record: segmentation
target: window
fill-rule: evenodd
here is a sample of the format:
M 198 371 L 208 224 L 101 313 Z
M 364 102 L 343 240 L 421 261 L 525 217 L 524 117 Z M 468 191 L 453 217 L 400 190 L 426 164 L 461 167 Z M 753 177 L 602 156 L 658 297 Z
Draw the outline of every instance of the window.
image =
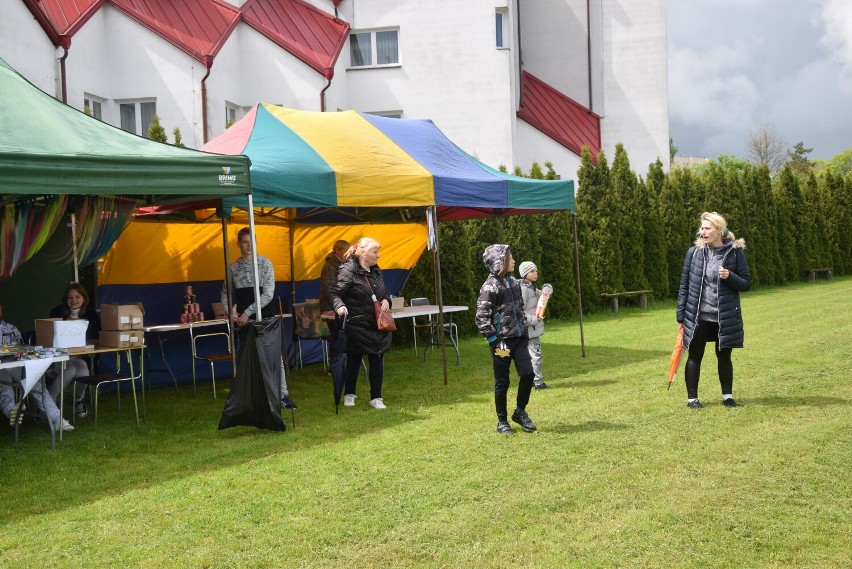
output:
M 90 115 L 99 120 L 102 120 L 102 105 L 103 99 L 97 98 L 90 95 L 84 95 L 84 113 L 87 108 Z
M 350 34 L 350 67 L 375 67 L 399 65 L 398 30 L 382 30 L 378 31 L 363 31 Z
M 508 13 L 506 8 L 498 8 L 496 11 L 496 48 L 508 48 Z
M 147 136 L 149 128 L 156 113 L 156 101 L 131 101 L 119 103 L 120 123 L 120 129 L 143 136 Z

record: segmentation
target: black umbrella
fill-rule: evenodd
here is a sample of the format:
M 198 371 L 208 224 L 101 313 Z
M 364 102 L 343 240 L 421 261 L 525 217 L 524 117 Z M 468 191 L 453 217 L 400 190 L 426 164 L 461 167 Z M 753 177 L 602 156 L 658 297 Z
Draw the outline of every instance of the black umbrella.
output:
M 345 330 L 347 315 L 344 315 L 337 331 L 337 335 L 331 344 L 331 364 L 330 368 L 333 382 L 333 391 L 336 415 L 338 413 L 339 405 L 345 382 L 346 353 L 348 338 Z

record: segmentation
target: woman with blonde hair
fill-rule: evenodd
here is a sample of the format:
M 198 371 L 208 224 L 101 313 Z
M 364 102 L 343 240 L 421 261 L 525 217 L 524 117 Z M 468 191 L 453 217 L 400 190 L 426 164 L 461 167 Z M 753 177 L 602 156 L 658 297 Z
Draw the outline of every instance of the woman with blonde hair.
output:
M 386 409 L 382 395 L 383 373 L 383 355 L 390 347 L 391 333 L 378 330 L 374 305 L 376 301 L 381 302 L 381 311 L 389 311 L 390 299 L 378 262 L 381 245 L 373 238 L 363 237 L 347 250 L 344 261 L 339 268 L 337 279 L 329 294 L 333 307 L 339 317 L 347 316 L 346 330 L 348 337 L 344 392 L 344 406 L 351 407 L 355 405 L 357 380 L 363 356 L 368 356 L 371 398 L 369 405 L 376 409 Z
M 714 342 L 719 377 L 724 405 L 728 407 L 739 406 L 732 396 L 733 370 L 731 359 L 732 348 L 743 348 L 744 331 L 739 293 L 750 289 L 751 283 L 748 263 L 744 251 L 746 241 L 737 238 L 727 227 L 725 219 L 716 212 L 704 212 L 700 218 L 701 222 L 694 245 L 688 251 L 684 261 L 678 294 L 677 311 L 677 321 L 684 326 L 683 347 L 689 352 L 685 368 L 685 379 L 688 397 L 687 405 L 691 410 L 704 407 L 697 397 L 701 363 L 707 342 Z

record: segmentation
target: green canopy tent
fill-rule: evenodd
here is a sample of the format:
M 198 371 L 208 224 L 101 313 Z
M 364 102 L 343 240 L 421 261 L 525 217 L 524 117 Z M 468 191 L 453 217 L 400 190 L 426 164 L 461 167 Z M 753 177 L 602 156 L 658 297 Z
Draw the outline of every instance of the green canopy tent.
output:
M 95 212 L 96 202 L 92 197 L 127 196 L 137 204 L 165 204 L 203 200 L 219 200 L 224 197 L 246 196 L 251 212 L 250 160 L 243 155 L 220 155 L 168 145 L 137 136 L 95 119 L 65 104 L 37 88 L 0 59 L 0 211 L 0 280 L 9 276 L 25 261 L 36 253 L 60 224 L 70 199 L 90 203 L 90 218 L 108 218 L 116 213 L 107 209 Z M 130 214 L 102 232 L 86 262 L 95 261 L 98 252 L 107 250 Z
M 0 59 L 0 165 L 4 202 L 19 196 L 68 194 L 136 196 L 148 203 L 162 204 L 250 193 L 249 161 L 245 156 L 217 155 L 156 142 L 132 134 L 95 119 L 67 105 L 38 89 Z

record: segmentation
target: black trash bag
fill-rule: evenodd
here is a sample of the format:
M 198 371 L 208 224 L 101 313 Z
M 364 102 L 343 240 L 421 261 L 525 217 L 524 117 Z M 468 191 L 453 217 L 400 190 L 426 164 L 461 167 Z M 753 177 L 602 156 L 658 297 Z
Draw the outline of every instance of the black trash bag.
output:
M 218 426 L 219 430 L 240 425 L 254 426 L 263 429 L 286 431 L 286 425 L 281 416 L 281 351 L 280 318 L 272 317 L 259 322 L 252 321 L 237 330 L 240 342 L 237 371 Z

